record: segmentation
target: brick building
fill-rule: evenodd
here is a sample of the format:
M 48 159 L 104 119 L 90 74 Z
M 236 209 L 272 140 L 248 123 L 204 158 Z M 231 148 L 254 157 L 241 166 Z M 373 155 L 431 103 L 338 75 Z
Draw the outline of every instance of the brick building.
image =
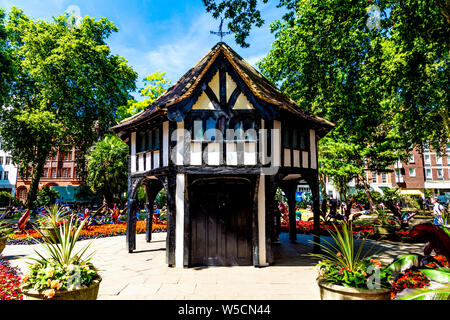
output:
M 76 187 L 80 186 L 81 182 L 78 177 L 76 169 L 77 166 L 76 161 L 76 152 L 74 148 L 69 151 L 61 151 L 57 152 L 57 155 L 48 159 L 44 167 L 43 173 L 39 185 L 39 190 L 46 186 L 51 187 Z M 27 178 L 23 177 L 19 174 L 17 179 L 16 192 L 16 198 L 25 201 L 31 184 L 31 175 Z
M 439 156 L 426 145 L 422 154 L 417 150 L 412 151 L 406 162 L 397 161 L 392 168 L 393 172 L 380 174 L 368 171 L 367 176 L 368 182 L 373 190 L 381 192 L 385 188 L 399 187 L 402 194 L 425 197 L 424 189 L 428 189 L 436 196 L 445 196 L 450 200 L 450 144 L 448 144 L 446 155 Z M 328 178 L 326 186 L 328 195 L 332 195 L 337 198 L 339 196 L 331 183 Z M 353 181 L 349 185 L 350 188 L 354 188 L 357 182 Z

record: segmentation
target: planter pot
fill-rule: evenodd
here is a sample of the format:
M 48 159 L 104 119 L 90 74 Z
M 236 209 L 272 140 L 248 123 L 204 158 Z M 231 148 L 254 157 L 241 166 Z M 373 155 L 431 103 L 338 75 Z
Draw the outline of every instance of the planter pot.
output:
M 396 238 L 396 232 L 395 234 L 396 228 L 393 226 L 382 226 L 376 225 L 372 228 L 374 228 L 374 234 L 379 237 L 383 238 L 394 239 Z
M 39 229 L 42 234 L 51 242 L 57 244 L 55 243 L 59 243 L 59 240 L 58 236 L 59 232 L 59 228 L 51 227 L 40 227 Z
M 93 300 L 97 300 L 99 288 L 100 283 L 102 279 L 101 278 L 94 281 L 89 287 L 71 291 L 57 291 L 55 295 L 52 299 L 47 299 L 44 295 L 32 290 L 28 291 L 21 290 L 24 296 L 24 300 L 79 300 L 84 301 Z
M 375 289 L 373 290 L 352 288 L 330 284 L 326 283 L 322 281 L 317 281 L 320 289 L 321 300 L 390 300 L 391 293 L 391 289 Z
M 0 237 L 0 254 L 2 253 L 6 245 L 8 237 Z

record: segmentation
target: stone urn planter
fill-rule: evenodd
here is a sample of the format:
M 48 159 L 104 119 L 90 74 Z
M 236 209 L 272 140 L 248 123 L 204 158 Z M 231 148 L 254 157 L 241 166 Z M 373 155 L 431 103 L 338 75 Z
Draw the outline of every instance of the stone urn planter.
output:
M 57 227 L 42 227 L 42 225 L 39 229 L 43 236 L 44 236 L 49 239 L 49 241 L 56 244 L 59 243 L 59 239 L 58 236 L 59 232 L 59 228 Z
M 0 237 L 0 254 L 2 253 L 6 245 L 8 237 Z
M 84 301 L 97 300 L 99 290 L 99 286 L 102 280 L 101 278 L 93 281 L 89 287 L 82 288 L 77 290 L 69 291 L 56 291 L 56 293 L 52 299 L 48 299 L 42 294 L 38 292 L 32 290 L 26 291 L 28 290 L 21 290 L 24 296 L 24 300 L 79 300 Z
M 376 289 L 372 290 L 366 289 L 360 289 L 347 287 L 326 283 L 319 279 L 318 284 L 320 291 L 321 300 L 391 300 L 391 289 Z

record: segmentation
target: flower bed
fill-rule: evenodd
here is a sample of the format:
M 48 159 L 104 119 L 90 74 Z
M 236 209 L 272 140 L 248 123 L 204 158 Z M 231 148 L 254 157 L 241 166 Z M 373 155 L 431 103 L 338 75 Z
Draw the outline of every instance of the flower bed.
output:
M 79 239 L 84 240 L 95 239 L 108 237 L 126 235 L 126 223 L 120 223 L 118 224 L 105 224 L 90 226 L 85 227 L 82 231 Z M 12 245 L 33 244 L 37 241 L 42 243 L 41 236 L 36 230 L 30 230 L 25 233 L 18 233 L 11 235 L 7 243 L 8 245 Z M 146 221 L 137 221 L 137 227 L 136 225 L 137 234 L 142 234 L 146 232 Z M 166 231 L 166 224 L 157 224 L 153 223 L 152 228 L 153 232 L 162 232 Z
M 372 225 L 361 224 L 353 223 L 353 234 L 363 237 L 368 236 L 369 238 L 374 235 L 374 229 Z M 314 229 L 314 221 L 297 221 L 296 224 L 297 234 L 312 234 Z M 320 235 L 325 236 L 329 235 L 328 230 L 334 230 L 333 224 L 326 224 L 321 221 L 320 228 Z M 402 241 L 407 241 L 410 239 L 409 235 L 409 231 L 396 231 L 397 238 Z M 287 221 L 282 221 L 281 226 L 281 230 L 284 232 L 289 232 L 289 225 Z
M 0 255 L 0 300 L 23 300 L 23 296 L 19 287 L 21 282 L 21 279 L 18 273 L 17 269 L 12 268 L 7 262 L 3 260 Z
M 410 288 L 424 288 L 430 284 L 430 280 L 423 273 L 419 271 L 409 271 L 394 282 L 392 286 L 391 298 L 394 298 L 397 294 L 405 289 Z

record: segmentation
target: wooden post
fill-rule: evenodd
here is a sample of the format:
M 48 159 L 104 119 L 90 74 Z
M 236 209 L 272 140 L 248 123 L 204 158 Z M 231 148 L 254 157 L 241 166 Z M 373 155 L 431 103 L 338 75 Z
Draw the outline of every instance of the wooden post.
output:
M 274 262 L 274 259 L 272 247 L 272 242 L 274 239 L 274 198 L 275 196 L 274 181 L 273 177 L 267 175 L 266 180 L 265 190 L 266 198 L 266 240 L 266 258 L 268 263 L 271 264 Z
M 171 267 L 175 267 L 175 261 L 176 231 L 176 198 L 175 200 L 176 192 L 176 172 L 171 171 L 168 176 L 166 188 L 167 198 L 167 235 L 166 246 L 167 250 L 166 255 L 166 263 Z
M 319 176 L 317 171 L 313 171 L 315 172 L 308 175 L 307 181 L 310 187 L 312 194 L 313 202 L 314 224 L 314 228 L 313 232 L 314 238 L 313 253 L 320 253 L 321 249 L 320 248 L 320 204 Z
M 126 237 L 127 241 L 127 248 L 129 253 L 132 253 L 136 248 L 136 224 L 137 220 L 136 213 L 136 201 L 133 199 L 128 198 L 127 219 L 127 233 Z
M 145 184 L 146 196 L 146 201 L 145 206 L 147 210 L 147 216 L 146 221 L 147 219 L 146 228 L 146 240 L 149 244 L 150 243 L 152 239 L 152 232 L 153 216 L 154 212 L 153 211 L 153 207 L 154 197 L 152 197 L 153 191 L 150 185 L 149 184 Z

